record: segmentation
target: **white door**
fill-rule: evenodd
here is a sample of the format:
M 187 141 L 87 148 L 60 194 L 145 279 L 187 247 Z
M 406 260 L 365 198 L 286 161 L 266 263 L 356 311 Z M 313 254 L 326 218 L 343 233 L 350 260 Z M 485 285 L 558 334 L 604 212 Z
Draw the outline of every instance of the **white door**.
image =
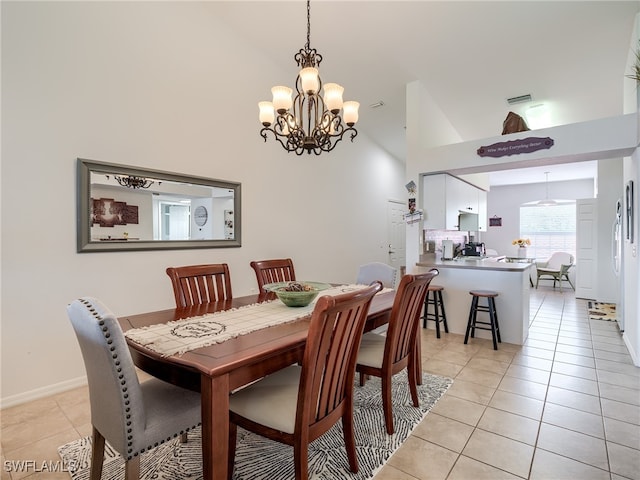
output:
M 405 243 L 406 225 L 403 215 L 408 211 L 406 205 L 401 202 L 389 200 L 387 210 L 387 232 L 388 239 L 387 243 L 388 251 L 388 263 L 392 266 L 398 269 L 406 265 L 406 247 Z
M 575 284 L 576 290 L 575 294 L 576 298 L 596 299 L 597 291 L 597 212 L 595 199 L 576 200 L 576 213 L 577 217 L 576 228 L 576 263 Z

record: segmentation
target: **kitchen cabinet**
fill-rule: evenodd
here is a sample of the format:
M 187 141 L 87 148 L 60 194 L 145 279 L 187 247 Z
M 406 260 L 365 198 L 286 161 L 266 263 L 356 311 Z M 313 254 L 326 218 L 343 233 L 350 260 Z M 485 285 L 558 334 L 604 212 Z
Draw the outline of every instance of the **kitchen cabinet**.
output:
M 486 192 L 449 174 L 423 175 L 423 196 L 424 228 L 438 230 L 458 230 L 458 217 L 461 212 L 479 214 L 479 230 L 486 231 L 487 218 L 486 209 Z

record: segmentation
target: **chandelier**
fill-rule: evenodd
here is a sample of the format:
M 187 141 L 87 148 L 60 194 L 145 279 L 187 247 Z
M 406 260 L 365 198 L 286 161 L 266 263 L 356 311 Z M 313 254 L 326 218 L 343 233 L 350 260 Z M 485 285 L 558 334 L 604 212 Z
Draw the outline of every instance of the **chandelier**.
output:
M 300 155 L 304 152 L 318 154 L 331 151 L 348 131 L 352 142 L 358 131 L 353 127 L 358 120 L 359 103 L 354 101 L 343 102 L 342 95 L 344 88 L 335 83 L 327 83 L 323 85 L 318 72 L 318 67 L 323 57 L 314 49 L 310 49 L 310 1 L 307 0 L 307 40 L 305 46 L 293 57 L 301 69 L 296 78 L 296 96 L 292 99 L 293 90 L 285 86 L 276 86 L 271 89 L 273 97 L 272 102 L 259 102 L 259 119 L 263 126 L 259 133 L 267 142 L 267 132 L 271 132 L 277 141 L 288 151 Z M 344 116 L 339 115 L 342 109 Z M 325 95 L 320 95 L 321 89 Z
M 128 188 L 137 189 L 142 188 L 146 189 L 150 187 L 154 182 L 143 177 L 133 176 L 130 175 L 121 177 L 116 175 L 114 177 L 120 185 Z

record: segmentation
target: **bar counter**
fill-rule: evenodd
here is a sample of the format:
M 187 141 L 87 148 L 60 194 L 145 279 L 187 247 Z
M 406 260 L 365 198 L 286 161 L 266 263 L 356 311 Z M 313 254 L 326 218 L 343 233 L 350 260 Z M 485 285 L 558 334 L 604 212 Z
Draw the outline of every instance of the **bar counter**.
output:
M 472 296 L 468 293 L 472 290 L 492 290 L 500 293 L 496 300 L 496 305 L 502 342 L 522 345 L 528 336 L 530 299 L 529 269 L 533 266 L 529 263 L 510 263 L 484 258 L 475 259 L 443 260 L 432 258 L 422 258 L 416 265 L 415 273 L 425 272 L 436 267 L 440 273 L 433 283 L 444 287 L 443 298 L 450 333 L 465 335 Z M 490 339 L 490 331 L 476 330 L 476 337 Z M 434 321 L 428 321 L 428 328 L 435 329 Z M 478 319 L 484 320 L 486 314 L 478 313 Z M 470 339 L 471 345 L 474 339 Z

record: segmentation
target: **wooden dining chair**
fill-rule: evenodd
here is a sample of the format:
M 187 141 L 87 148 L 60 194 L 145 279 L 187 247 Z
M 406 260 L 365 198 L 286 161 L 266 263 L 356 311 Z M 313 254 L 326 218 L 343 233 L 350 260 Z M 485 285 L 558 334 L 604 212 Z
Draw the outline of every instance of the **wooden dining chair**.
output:
M 254 269 L 258 285 L 258 291 L 262 292 L 264 285 L 270 283 L 292 281 L 296 280 L 295 272 L 293 263 L 291 259 L 287 258 L 288 259 L 276 259 L 256 261 L 250 262 L 250 266 Z
M 409 274 L 402 277 L 393 304 L 386 335 L 381 335 L 374 332 L 369 332 L 363 335 L 357 359 L 356 370 L 360 375 L 360 384 L 363 385 L 367 374 L 381 378 L 383 407 L 386 428 L 388 434 L 393 434 L 394 430 L 393 424 L 391 392 L 392 377 L 406 368 L 408 369 L 408 381 L 413 405 L 418 408 L 419 404 L 417 392 L 418 376 L 421 371 L 419 367 L 420 358 L 420 349 L 418 345 L 418 330 L 421 311 L 430 282 L 439 272 L 435 268 L 426 273 L 413 275 Z
M 164 442 L 180 436 L 186 442 L 186 432 L 201 424 L 201 394 L 152 378 L 140 384 L 126 340 L 115 315 L 97 299 L 86 297 L 74 301 L 67 307 L 68 315 L 78 340 L 86 369 L 89 391 L 92 431 L 92 450 L 90 468 L 90 480 L 101 479 L 104 456 L 105 441 L 125 459 L 125 480 L 138 480 L 141 454 Z
M 357 351 L 372 298 L 383 287 L 377 282 L 371 286 L 341 295 L 320 297 L 313 310 L 301 365 L 293 365 L 267 376 L 230 396 L 229 460 L 228 471 L 231 479 L 235 454 L 238 426 L 268 438 L 294 447 L 295 480 L 306 480 L 308 476 L 308 446 L 341 419 L 350 470 L 354 473 L 358 471 L 353 420 L 353 387 Z
M 176 267 L 169 267 L 165 270 L 172 283 L 177 308 L 199 305 L 206 303 L 231 299 L 232 295 L 230 275 L 229 269 L 226 263 L 214 264 L 196 265 Z

